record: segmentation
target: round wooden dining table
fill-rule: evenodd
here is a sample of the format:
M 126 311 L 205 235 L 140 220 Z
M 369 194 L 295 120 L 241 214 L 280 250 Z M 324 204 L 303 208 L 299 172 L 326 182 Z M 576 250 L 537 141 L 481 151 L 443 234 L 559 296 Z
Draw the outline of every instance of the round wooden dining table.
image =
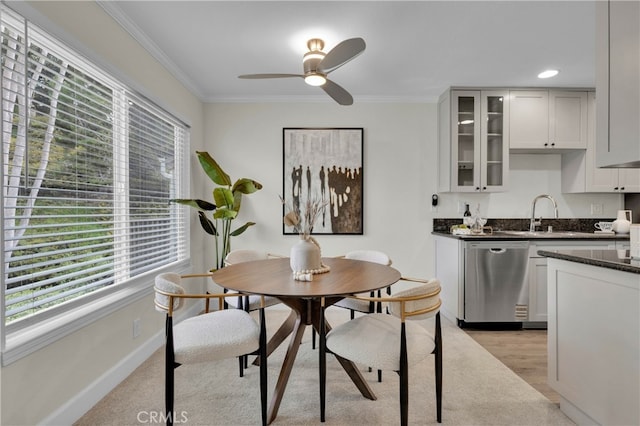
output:
M 272 422 L 276 417 L 306 326 L 311 325 L 319 334 L 321 313 L 321 298 L 325 297 L 325 306 L 329 306 L 351 294 L 366 293 L 386 287 L 398 281 L 401 277 L 400 272 L 389 266 L 364 261 L 341 258 L 323 258 L 322 263 L 330 267 L 330 272 L 314 275 L 312 281 L 298 281 L 294 279 L 288 258 L 280 258 L 237 263 L 218 270 L 213 274 L 214 281 L 225 288 L 246 293 L 277 297 L 292 310 L 290 315 L 270 339 L 267 349 L 269 354 L 283 342 L 287 336 L 292 335 L 280 372 L 269 408 L 268 423 Z M 336 358 L 364 397 L 375 400 L 375 396 L 358 369 L 351 361 L 336 356 Z M 326 332 L 332 328 L 325 322 Z

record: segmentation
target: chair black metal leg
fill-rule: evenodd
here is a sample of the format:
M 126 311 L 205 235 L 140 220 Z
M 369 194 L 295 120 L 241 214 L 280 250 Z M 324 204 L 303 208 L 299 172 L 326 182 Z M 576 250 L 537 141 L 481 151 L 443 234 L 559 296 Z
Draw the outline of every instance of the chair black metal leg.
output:
M 173 426 L 174 398 L 174 380 L 175 358 L 173 346 L 173 335 L 172 318 L 167 314 L 166 323 L 166 333 L 165 356 L 165 397 L 166 419 L 166 426 Z
M 240 356 L 238 357 L 239 365 L 239 377 L 243 377 L 244 375 L 244 356 Z
M 312 349 L 315 349 L 316 347 L 316 334 L 315 329 L 312 328 Z
M 382 382 L 382 370 L 378 370 L 378 381 L 379 383 Z
M 408 422 L 408 358 L 407 354 L 406 331 L 405 323 L 403 322 L 401 326 L 401 337 L 400 360 L 400 370 L 399 374 L 400 378 L 400 402 L 401 426 L 407 426 Z
M 437 410 L 437 422 L 440 423 L 442 422 L 442 340 L 440 318 L 440 314 L 439 311 L 436 315 L 436 321 L 435 342 L 436 346 L 435 351 L 435 370 L 436 388 Z
M 325 315 L 324 305 L 321 309 L 319 337 L 319 358 L 320 390 L 320 412 L 321 422 L 325 422 L 326 396 L 326 338 Z
M 260 347 L 259 351 L 260 363 L 260 384 L 261 406 L 261 411 L 262 425 L 267 426 L 267 352 L 267 347 L 266 328 L 264 308 L 260 309 L 261 330 L 260 331 Z

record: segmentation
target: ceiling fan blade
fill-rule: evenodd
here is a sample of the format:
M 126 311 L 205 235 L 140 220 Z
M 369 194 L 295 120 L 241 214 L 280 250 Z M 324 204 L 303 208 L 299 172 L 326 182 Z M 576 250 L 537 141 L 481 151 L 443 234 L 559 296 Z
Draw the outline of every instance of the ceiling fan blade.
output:
M 343 88 L 339 85 L 332 81 L 327 79 L 326 83 L 322 86 L 321 86 L 324 91 L 339 104 L 347 106 L 353 104 L 353 99 L 351 95 Z
M 242 75 L 238 76 L 238 78 L 245 79 L 262 79 L 279 78 L 300 77 L 304 78 L 304 75 L 296 74 L 249 74 L 247 75 Z
M 330 51 L 324 57 L 317 67 L 318 70 L 326 74 L 338 68 L 356 57 L 364 51 L 366 46 L 365 41 L 361 38 L 351 38 L 343 41 L 337 45 Z

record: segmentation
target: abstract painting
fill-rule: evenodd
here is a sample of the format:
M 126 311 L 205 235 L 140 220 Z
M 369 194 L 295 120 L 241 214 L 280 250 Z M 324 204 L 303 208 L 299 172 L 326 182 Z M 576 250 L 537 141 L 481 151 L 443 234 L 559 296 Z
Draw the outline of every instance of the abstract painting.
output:
M 326 204 L 313 226 L 312 234 L 363 234 L 363 128 L 283 128 L 283 197 L 298 214 L 308 200 L 322 200 Z M 294 234 L 293 229 L 283 226 L 283 234 Z

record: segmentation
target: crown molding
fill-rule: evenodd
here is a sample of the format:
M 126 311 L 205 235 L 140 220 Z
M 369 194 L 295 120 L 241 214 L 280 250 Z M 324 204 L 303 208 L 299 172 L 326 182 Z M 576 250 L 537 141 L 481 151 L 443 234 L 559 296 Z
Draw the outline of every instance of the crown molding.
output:
M 202 101 L 205 102 L 201 95 L 202 91 L 192 80 L 185 75 L 181 68 L 174 63 L 138 26 L 135 22 L 130 19 L 115 2 L 111 1 L 100 0 L 95 2 L 122 27 L 129 34 L 153 57 L 195 96 Z

